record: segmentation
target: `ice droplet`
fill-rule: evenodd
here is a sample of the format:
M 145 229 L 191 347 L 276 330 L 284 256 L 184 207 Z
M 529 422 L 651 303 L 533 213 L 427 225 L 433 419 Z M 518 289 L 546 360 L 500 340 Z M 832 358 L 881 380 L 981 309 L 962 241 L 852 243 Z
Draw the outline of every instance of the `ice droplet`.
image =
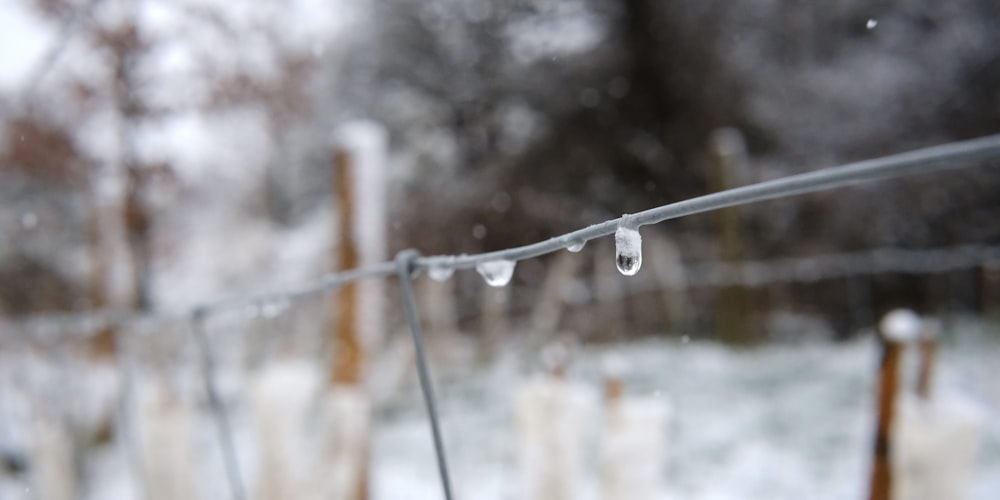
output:
M 638 272 L 642 264 L 641 245 L 641 237 L 638 230 L 622 226 L 620 226 L 615 233 L 616 251 L 616 264 L 618 269 L 623 275 L 632 276 Z
M 446 281 L 454 274 L 454 268 L 447 265 L 433 265 L 428 268 L 428 276 L 435 281 L 440 282 Z
M 871 18 L 867 20 L 866 24 L 866 28 L 870 30 L 875 28 L 877 26 L 878 22 L 875 18 Z
M 515 261 L 505 260 L 499 260 L 483 262 L 476 265 L 476 270 L 484 279 L 488 285 L 495 287 L 502 287 L 507 285 L 510 281 L 513 274 L 516 263 Z
M 567 245 L 566 249 L 570 252 L 575 253 L 581 252 L 587 242 L 582 240 L 580 241 L 576 241 Z

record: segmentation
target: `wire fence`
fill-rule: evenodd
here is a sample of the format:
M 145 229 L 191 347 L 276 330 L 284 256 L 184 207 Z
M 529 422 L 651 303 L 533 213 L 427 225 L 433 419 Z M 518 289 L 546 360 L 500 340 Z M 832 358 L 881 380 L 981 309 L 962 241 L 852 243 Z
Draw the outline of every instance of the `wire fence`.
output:
M 473 255 L 421 256 L 414 250 L 403 250 L 394 260 L 329 274 L 313 282 L 287 289 L 230 297 L 178 312 L 141 312 L 108 310 L 76 314 L 37 316 L 14 322 L 11 329 L 60 338 L 66 335 L 87 337 L 104 326 L 124 326 L 138 324 L 184 322 L 190 325 L 199 355 L 202 381 L 215 419 L 232 497 L 246 499 L 228 416 L 218 394 L 213 352 L 204 332 L 204 322 L 212 316 L 228 311 L 293 303 L 312 295 L 332 291 L 359 280 L 397 276 L 400 281 L 401 299 L 414 342 L 419 378 L 428 414 L 445 498 L 453 498 L 428 363 L 425 356 L 412 278 L 421 271 L 445 276 L 456 270 L 488 267 L 498 263 L 511 272 L 516 262 L 567 249 L 579 250 L 586 242 L 616 233 L 620 227 L 639 230 L 642 226 L 728 207 L 905 176 L 986 163 L 993 169 L 1000 165 L 1000 135 L 942 145 L 763 182 L 706 195 L 606 221 L 533 244 Z M 773 282 L 812 281 L 861 274 L 888 272 L 933 273 L 974 266 L 1000 259 L 1000 247 L 970 245 L 934 250 L 879 249 L 865 252 L 747 262 L 710 262 L 685 265 L 683 280 L 665 286 L 685 287 L 742 285 L 755 286 Z

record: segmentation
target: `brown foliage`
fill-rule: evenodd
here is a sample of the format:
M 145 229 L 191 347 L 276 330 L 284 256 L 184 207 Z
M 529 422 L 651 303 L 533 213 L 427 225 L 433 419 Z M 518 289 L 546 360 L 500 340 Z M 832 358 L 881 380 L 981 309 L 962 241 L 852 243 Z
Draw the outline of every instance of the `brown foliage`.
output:
M 81 180 L 84 163 L 70 135 L 65 131 L 54 128 L 28 117 L 20 117 L 8 123 L 3 149 L 0 153 L 0 170 L 7 169 L 21 172 L 28 175 L 54 180 L 71 182 Z

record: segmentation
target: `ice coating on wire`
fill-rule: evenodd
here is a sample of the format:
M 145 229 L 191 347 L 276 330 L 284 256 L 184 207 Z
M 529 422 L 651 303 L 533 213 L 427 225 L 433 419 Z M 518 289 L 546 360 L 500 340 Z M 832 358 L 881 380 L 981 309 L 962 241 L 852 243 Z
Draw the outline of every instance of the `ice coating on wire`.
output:
M 443 265 L 433 265 L 428 267 L 428 276 L 435 281 L 440 282 L 447 281 L 454 273 L 454 268 L 450 266 L 441 264 Z
M 632 276 L 636 274 L 641 267 L 642 261 L 641 236 L 637 229 L 622 225 L 615 231 L 616 255 L 616 265 L 618 269 L 623 275 Z
M 483 262 L 476 265 L 477 272 L 483 277 L 487 284 L 493 287 L 504 287 L 509 283 L 513 274 L 516 263 L 516 261 L 499 259 L 499 260 Z

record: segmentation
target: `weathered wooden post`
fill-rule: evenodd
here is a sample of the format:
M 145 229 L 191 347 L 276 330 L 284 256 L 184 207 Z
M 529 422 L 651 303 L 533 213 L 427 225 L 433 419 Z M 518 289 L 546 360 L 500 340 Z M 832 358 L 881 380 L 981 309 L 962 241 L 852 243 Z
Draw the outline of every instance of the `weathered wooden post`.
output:
M 330 335 L 333 349 L 327 398 L 328 432 L 323 461 L 328 468 L 319 489 L 334 498 L 362 500 L 368 497 L 368 466 L 370 443 L 370 404 L 366 386 L 369 353 L 383 333 L 383 321 L 381 282 L 370 280 L 349 283 L 334 294 L 334 320 Z M 346 270 L 382 261 L 385 257 L 385 222 L 386 218 L 384 168 L 387 139 L 384 129 L 372 122 L 356 122 L 340 127 L 334 138 L 333 167 L 334 190 L 340 222 L 336 259 L 336 270 Z
M 709 142 L 710 156 L 712 163 L 710 187 L 714 191 L 721 191 L 742 185 L 746 182 L 747 156 L 745 142 L 741 133 L 736 128 L 721 128 L 712 132 Z M 750 297 L 744 284 L 737 283 L 721 288 L 717 296 L 716 313 L 716 329 L 721 339 L 727 342 L 744 344 L 756 341 L 752 319 Z M 737 264 L 745 259 L 745 249 L 741 226 L 741 209 L 737 207 L 729 207 L 717 211 L 718 216 L 717 220 L 721 258 L 724 262 Z
M 882 351 L 879 374 L 877 407 L 878 409 L 869 496 L 869 500 L 890 500 L 893 487 L 892 465 L 890 455 L 892 447 L 892 432 L 896 409 L 896 397 L 899 385 L 899 363 L 904 343 L 915 338 L 920 329 L 920 318 L 910 310 L 894 310 L 881 319 L 879 326 Z

